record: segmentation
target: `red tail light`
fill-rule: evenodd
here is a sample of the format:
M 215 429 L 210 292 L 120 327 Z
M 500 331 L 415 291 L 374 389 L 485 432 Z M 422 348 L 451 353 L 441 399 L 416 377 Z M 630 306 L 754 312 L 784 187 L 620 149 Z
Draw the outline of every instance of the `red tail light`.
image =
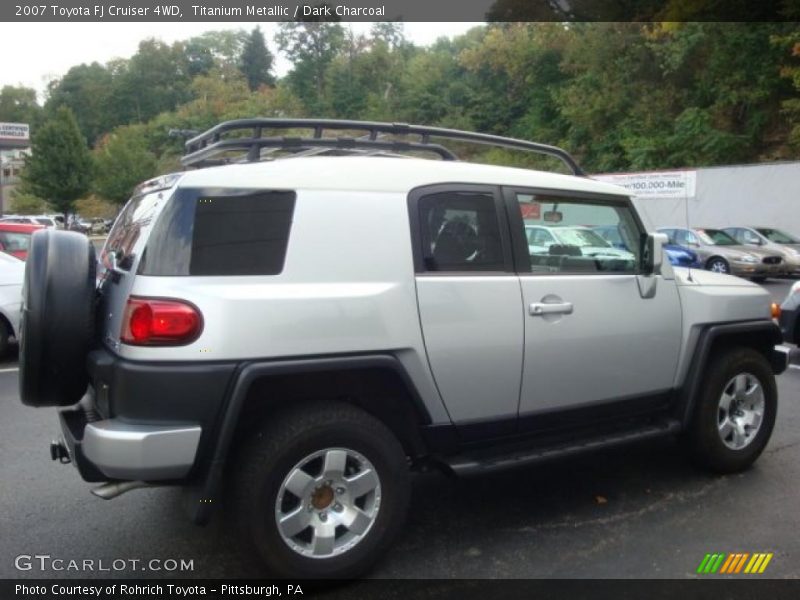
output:
M 122 323 L 121 342 L 132 345 L 186 345 L 197 339 L 203 327 L 202 316 L 196 307 L 184 301 L 165 299 L 152 299 L 132 296 L 128 299 Z

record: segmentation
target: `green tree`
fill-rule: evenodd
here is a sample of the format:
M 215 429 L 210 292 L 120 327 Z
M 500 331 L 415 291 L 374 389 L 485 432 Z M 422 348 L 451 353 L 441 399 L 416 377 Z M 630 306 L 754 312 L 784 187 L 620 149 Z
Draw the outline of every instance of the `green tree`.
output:
M 5 122 L 28 123 L 28 124 L 35 123 L 38 119 L 41 112 L 41 107 L 37 104 L 36 91 L 30 88 L 5 85 L 0 91 L 0 121 Z
M 117 64 L 113 84 L 112 97 L 109 106 L 117 115 L 116 124 L 144 123 L 162 112 L 172 110 L 180 104 L 190 99 L 190 70 L 187 57 L 181 44 L 169 46 L 155 39 L 141 41 L 137 52 L 129 61 Z
M 96 62 L 89 64 L 83 64 L 73 67 L 59 80 L 49 83 L 49 97 L 44 107 L 49 114 L 62 105 L 68 107 L 74 115 L 84 136 L 92 144 L 103 133 L 120 122 L 120 116 L 111 106 L 112 74 L 108 69 Z
M 241 57 L 240 68 L 247 80 L 250 90 L 256 90 L 263 85 L 275 86 L 275 79 L 271 72 L 273 65 L 273 57 L 268 49 L 262 32 L 259 27 L 255 27 L 251 32 L 243 48 Z
M 33 194 L 48 201 L 55 209 L 67 215 L 72 209 L 74 201 L 84 195 L 90 188 L 92 173 L 92 158 L 73 113 L 66 107 L 61 106 L 37 129 L 32 138 L 32 153 L 27 159 L 22 174 L 23 185 Z
M 11 199 L 10 212 L 22 215 L 40 215 L 49 212 L 49 207 L 46 201 L 29 192 L 25 191 L 24 186 L 17 186 L 11 193 Z
M 102 198 L 113 203 L 122 204 L 129 198 L 135 186 L 156 174 L 156 157 L 148 148 L 145 125 L 132 125 L 119 127 L 100 140 L 94 152 L 95 168 L 93 190 Z
M 213 67 L 238 67 L 245 44 L 249 37 L 248 33 L 240 28 L 236 30 L 209 31 L 187 40 L 185 47 L 189 62 L 198 63 L 193 74 L 206 73 Z M 207 58 L 209 54 L 212 59 L 212 64 L 208 65 Z
M 327 111 L 326 85 L 328 68 L 344 45 L 344 31 L 340 24 L 333 22 L 306 21 L 302 22 L 282 22 L 276 39 L 279 48 L 294 65 L 286 78 L 289 86 L 296 96 L 302 99 L 311 113 L 323 114 Z
M 795 31 L 784 35 L 775 36 L 772 43 L 784 51 L 784 58 L 780 70 L 781 76 L 791 83 L 794 89 L 794 93 L 788 95 L 781 103 L 782 113 L 787 119 L 788 134 L 787 139 L 789 145 L 800 151 L 800 32 Z

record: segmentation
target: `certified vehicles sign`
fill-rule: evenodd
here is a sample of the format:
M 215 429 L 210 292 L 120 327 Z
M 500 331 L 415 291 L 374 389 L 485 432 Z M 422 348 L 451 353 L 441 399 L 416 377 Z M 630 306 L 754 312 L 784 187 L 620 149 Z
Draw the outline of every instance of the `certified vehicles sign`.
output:
M 29 139 L 29 125 L 21 123 L 6 123 L 0 122 L 0 141 L 8 141 L 6 140 L 21 142 L 27 142 Z
M 696 182 L 696 170 L 677 170 L 673 171 L 660 171 L 633 173 L 592 174 L 592 178 L 624 187 L 630 191 L 632 195 L 642 198 L 695 198 Z

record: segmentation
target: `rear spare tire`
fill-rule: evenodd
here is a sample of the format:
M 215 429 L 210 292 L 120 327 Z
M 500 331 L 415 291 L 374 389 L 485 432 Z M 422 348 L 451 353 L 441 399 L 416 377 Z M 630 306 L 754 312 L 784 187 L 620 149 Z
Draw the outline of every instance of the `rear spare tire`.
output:
M 68 406 L 80 400 L 87 386 L 86 358 L 94 339 L 96 272 L 96 261 L 94 247 L 86 236 L 79 233 L 46 229 L 33 233 L 26 263 L 20 331 L 19 364 L 20 396 L 24 404 L 31 406 Z

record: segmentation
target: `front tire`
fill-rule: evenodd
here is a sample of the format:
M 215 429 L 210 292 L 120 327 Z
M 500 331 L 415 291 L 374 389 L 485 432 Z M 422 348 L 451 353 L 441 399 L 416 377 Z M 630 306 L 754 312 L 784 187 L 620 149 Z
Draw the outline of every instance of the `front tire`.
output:
M 303 405 L 262 426 L 241 449 L 234 474 L 233 509 L 245 542 L 254 549 L 270 572 L 283 577 L 316 578 L 353 578 L 365 572 L 386 550 L 405 520 L 410 488 L 406 456 L 399 442 L 385 425 L 360 409 L 341 403 L 324 402 Z
M 759 457 L 769 440 L 774 426 L 777 410 L 777 390 L 774 375 L 769 364 L 762 354 L 750 348 L 741 347 L 729 350 L 712 359 L 701 387 L 690 431 L 693 453 L 698 462 L 713 471 L 720 473 L 733 473 L 745 470 Z
M 728 263 L 725 259 L 719 257 L 715 257 L 707 262 L 706 269 L 710 271 L 725 274 L 730 274 L 730 267 Z

